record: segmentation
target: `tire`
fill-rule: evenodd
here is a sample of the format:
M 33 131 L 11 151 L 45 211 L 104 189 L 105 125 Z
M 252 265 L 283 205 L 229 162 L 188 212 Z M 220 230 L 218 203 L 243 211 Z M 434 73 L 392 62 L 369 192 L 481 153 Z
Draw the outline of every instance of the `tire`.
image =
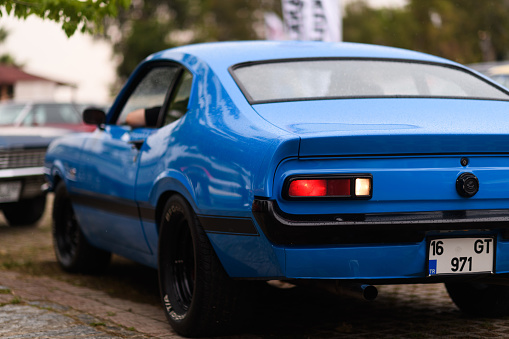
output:
M 8 206 L 3 207 L 3 213 L 10 226 L 22 226 L 33 225 L 38 222 L 41 218 L 45 210 L 46 202 L 46 194 L 33 198 L 19 201 L 19 202 L 7 205 Z
M 174 195 L 166 203 L 162 216 L 158 256 L 159 280 L 162 304 L 168 321 L 175 331 L 184 336 L 191 337 L 221 335 L 229 333 L 235 329 L 238 323 L 233 315 L 238 315 L 237 309 L 241 301 L 240 282 L 233 281 L 224 270 L 198 220 L 192 209 L 184 198 L 178 195 Z
M 96 273 L 102 272 L 108 265 L 111 259 L 111 253 L 97 248 L 90 245 L 83 233 L 74 213 L 70 198 L 65 186 L 64 182 L 60 182 L 55 189 L 53 212 L 53 223 L 52 227 L 53 243 L 56 256 L 59 263 L 63 269 L 69 272 Z
M 461 311 L 469 315 L 487 317 L 496 317 L 509 315 L 509 286 L 495 285 L 476 283 L 446 283 L 445 286 L 452 300 Z

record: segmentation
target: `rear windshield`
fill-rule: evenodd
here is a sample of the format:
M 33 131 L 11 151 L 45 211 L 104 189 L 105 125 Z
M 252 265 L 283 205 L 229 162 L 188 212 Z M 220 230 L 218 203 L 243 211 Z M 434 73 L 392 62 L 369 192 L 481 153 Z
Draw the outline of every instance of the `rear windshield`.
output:
M 460 69 L 434 64 L 400 61 L 370 60 L 345 60 L 315 60 L 281 61 L 234 66 L 233 74 L 239 86 L 251 103 L 257 103 L 287 101 L 331 99 L 338 98 L 419 97 L 473 98 L 480 99 L 509 100 L 509 94 L 476 76 Z

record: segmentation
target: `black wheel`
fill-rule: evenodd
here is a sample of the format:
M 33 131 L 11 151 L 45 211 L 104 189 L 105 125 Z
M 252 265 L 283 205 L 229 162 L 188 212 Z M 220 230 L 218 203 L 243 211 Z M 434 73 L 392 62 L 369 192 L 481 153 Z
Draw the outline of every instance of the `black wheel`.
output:
M 58 261 L 65 270 L 71 272 L 75 272 L 94 273 L 103 271 L 109 263 L 111 258 L 111 253 L 97 248 L 89 244 L 82 232 L 73 210 L 72 204 L 64 183 L 60 182 L 57 186 L 55 192 L 53 211 L 53 225 L 52 229 L 54 250 Z
M 16 203 L 10 204 L 3 207 L 3 213 L 8 222 L 12 226 L 23 226 L 32 225 L 39 221 L 43 214 L 45 210 L 46 202 L 46 195 L 42 195 L 31 199 L 22 200 Z
M 445 283 L 447 290 L 451 298 L 461 311 L 467 314 L 475 316 L 495 317 L 509 315 L 509 286 L 496 285 L 476 283 Z
M 180 196 L 176 195 L 168 200 L 164 209 L 159 239 L 159 279 L 162 303 L 169 323 L 179 334 L 190 337 L 218 335 L 225 334 L 234 330 L 233 326 L 238 323 L 234 317 L 240 301 L 240 283 L 229 278 L 218 259 L 206 235 L 202 229 L 196 216 L 185 199 Z

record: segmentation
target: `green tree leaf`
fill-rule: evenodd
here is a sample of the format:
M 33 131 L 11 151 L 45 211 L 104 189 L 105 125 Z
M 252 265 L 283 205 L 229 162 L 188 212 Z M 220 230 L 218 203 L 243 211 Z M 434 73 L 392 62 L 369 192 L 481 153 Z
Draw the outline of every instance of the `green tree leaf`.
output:
M 104 18 L 118 16 L 119 9 L 128 8 L 132 0 L 33 0 L 0 0 L 0 13 L 5 14 L 12 15 L 23 20 L 32 15 L 37 16 L 43 19 L 55 21 L 60 24 L 67 36 L 72 36 L 80 27 L 80 31 L 93 33 L 102 32 L 104 27 Z

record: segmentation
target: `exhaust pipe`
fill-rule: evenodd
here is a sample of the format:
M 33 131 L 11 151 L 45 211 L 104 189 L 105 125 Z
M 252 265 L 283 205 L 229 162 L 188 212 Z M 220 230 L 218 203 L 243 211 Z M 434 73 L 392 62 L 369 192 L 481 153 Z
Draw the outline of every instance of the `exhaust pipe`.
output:
M 376 299 L 378 295 L 378 291 L 376 287 L 368 284 L 351 284 L 353 283 L 346 284 L 336 283 L 336 289 L 338 294 L 347 295 L 357 297 L 361 297 L 368 301 L 372 301 Z
M 362 293 L 365 299 L 371 301 L 376 299 L 378 295 L 378 289 L 375 287 L 376 286 L 364 284 L 366 285 L 361 285 Z

